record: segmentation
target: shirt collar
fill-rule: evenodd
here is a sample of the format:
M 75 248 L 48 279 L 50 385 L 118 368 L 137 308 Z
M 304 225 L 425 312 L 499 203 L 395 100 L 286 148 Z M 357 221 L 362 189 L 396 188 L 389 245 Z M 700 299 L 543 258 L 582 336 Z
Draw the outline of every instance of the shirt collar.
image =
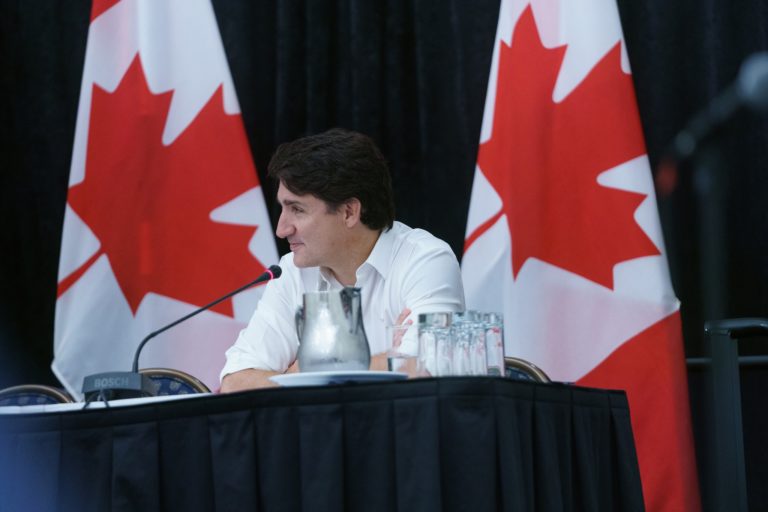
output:
M 340 288 L 341 284 L 337 281 L 328 268 L 324 267 L 319 267 L 318 286 L 318 291 L 328 291 L 334 289 Z
M 362 269 L 368 264 L 385 279 L 388 277 L 391 267 L 392 260 L 391 255 L 392 248 L 395 240 L 395 235 L 392 228 L 381 232 L 371 252 L 368 257 L 363 263 L 358 270 Z M 342 286 L 326 267 L 319 267 L 318 291 L 325 291 L 342 287 Z
M 373 249 L 364 264 L 369 264 L 385 279 L 389 276 L 392 260 L 391 254 L 393 245 L 395 240 L 395 231 L 391 228 L 382 231 Z

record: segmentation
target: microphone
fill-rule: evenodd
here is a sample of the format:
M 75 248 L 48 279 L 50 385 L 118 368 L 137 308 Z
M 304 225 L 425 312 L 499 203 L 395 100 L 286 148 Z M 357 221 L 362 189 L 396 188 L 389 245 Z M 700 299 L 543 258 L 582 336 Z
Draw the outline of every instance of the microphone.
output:
M 742 64 L 736 80 L 722 93 L 714 98 L 706 108 L 693 117 L 685 128 L 677 134 L 673 141 L 671 153 L 675 160 L 682 161 L 692 156 L 702 141 L 710 135 L 721 125 L 743 108 L 763 112 L 768 111 L 768 52 L 758 52 L 747 57 Z
M 140 354 L 147 342 L 159 334 L 177 325 L 235 295 L 257 284 L 281 277 L 282 269 L 277 265 L 272 265 L 255 280 L 203 306 L 167 325 L 148 334 L 139 344 L 135 352 L 132 368 L 130 372 L 119 371 L 107 372 L 86 376 L 83 382 L 83 392 L 88 403 L 97 398 L 106 400 L 122 398 L 132 398 L 144 396 L 155 396 L 155 392 L 150 378 L 138 372 Z

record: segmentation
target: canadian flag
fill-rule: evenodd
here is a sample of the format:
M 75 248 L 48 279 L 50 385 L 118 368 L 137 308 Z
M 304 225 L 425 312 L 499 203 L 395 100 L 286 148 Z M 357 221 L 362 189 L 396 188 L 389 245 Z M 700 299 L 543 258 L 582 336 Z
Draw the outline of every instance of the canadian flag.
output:
M 647 510 L 700 510 L 678 302 L 671 287 L 653 188 L 617 6 L 613 0 L 511 1 L 502 1 L 471 199 L 462 264 L 468 308 L 503 312 L 506 355 L 528 359 L 555 379 L 587 386 L 627 390 Z
M 60 259 L 52 370 L 68 390 L 79 398 L 84 375 L 113 370 L 129 370 L 138 341 L 151 332 L 254 279 L 278 258 L 265 203 L 248 145 L 233 84 L 210 0 L 95 0 L 93 4 L 79 104 Z M 224 363 L 224 354 L 248 319 L 263 289 L 258 288 L 242 293 L 160 335 L 142 351 L 141 367 L 170 367 L 191 373 L 213 389 L 218 388 L 218 374 Z

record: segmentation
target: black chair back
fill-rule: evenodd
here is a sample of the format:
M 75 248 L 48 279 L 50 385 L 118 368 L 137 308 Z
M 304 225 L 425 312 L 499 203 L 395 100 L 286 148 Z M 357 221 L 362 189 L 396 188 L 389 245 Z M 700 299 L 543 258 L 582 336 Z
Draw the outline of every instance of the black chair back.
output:
M 0 406 L 14 406 L 37 405 L 63 403 L 70 403 L 74 401 L 70 395 L 63 389 L 47 385 L 31 384 L 24 384 L 10 387 L 0 390 Z
M 552 381 L 550 379 L 544 371 L 532 363 L 523 359 L 512 357 L 505 357 L 505 376 L 513 379 L 547 383 Z
M 147 375 L 155 386 L 156 394 L 158 396 L 206 393 L 211 393 L 210 389 L 201 381 L 195 377 L 183 371 L 167 368 L 148 368 L 139 370 L 141 374 Z

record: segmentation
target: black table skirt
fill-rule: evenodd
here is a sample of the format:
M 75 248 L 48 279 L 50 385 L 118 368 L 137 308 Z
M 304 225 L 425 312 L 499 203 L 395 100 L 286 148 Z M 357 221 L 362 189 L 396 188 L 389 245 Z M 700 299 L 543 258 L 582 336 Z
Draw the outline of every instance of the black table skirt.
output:
M 643 510 L 642 491 L 625 393 L 556 385 L 532 384 L 497 378 L 445 378 L 380 384 L 358 384 L 317 388 L 282 388 L 118 408 L 29 415 L 0 415 L 0 510 L 127 511 L 321 511 L 325 510 L 398 511 L 582 510 L 593 511 Z

